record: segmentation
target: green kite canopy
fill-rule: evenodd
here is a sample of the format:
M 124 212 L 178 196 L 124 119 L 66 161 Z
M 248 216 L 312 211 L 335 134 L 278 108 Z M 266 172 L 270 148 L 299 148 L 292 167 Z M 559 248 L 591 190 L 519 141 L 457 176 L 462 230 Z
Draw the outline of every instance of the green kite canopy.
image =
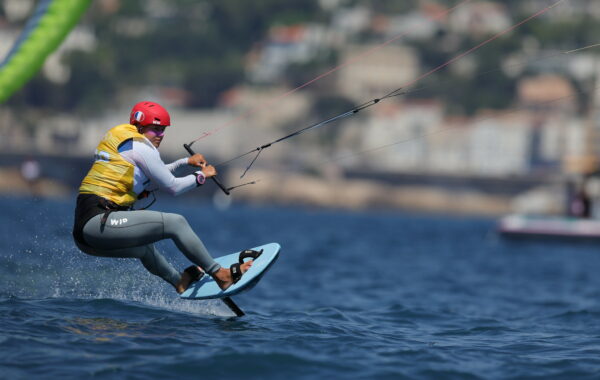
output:
M 36 8 L 35 12 L 26 25 L 24 29 L 5 59 L 0 65 L 0 103 L 5 102 L 13 93 L 19 89 L 36 74 L 50 54 L 55 51 L 76 24 L 90 4 L 92 0 L 41 0 Z

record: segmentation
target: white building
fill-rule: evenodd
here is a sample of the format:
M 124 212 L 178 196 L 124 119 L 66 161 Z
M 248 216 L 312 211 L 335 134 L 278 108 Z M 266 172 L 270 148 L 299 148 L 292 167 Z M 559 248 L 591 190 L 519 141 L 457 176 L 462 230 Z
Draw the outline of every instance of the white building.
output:
M 367 166 L 380 171 L 395 172 L 423 170 L 428 162 L 429 151 L 427 142 L 428 134 L 438 128 L 443 116 L 443 107 L 437 102 L 421 102 L 403 106 L 382 103 L 360 127 L 361 135 L 355 150 L 368 152 L 354 165 Z
M 471 127 L 472 131 L 469 136 L 469 172 L 474 175 L 489 176 L 505 176 L 526 174 L 529 168 L 530 157 L 531 127 L 528 117 L 517 116 L 498 118 L 483 118 L 474 121 Z
M 468 3 L 463 6 L 459 7 L 449 15 L 449 24 L 451 30 L 461 34 L 473 35 L 492 34 L 498 33 L 510 27 L 512 22 L 505 6 L 498 2 L 490 2 L 483 1 L 479 2 Z
M 338 71 L 337 86 L 340 94 L 350 99 L 360 102 L 366 99 L 380 97 L 399 87 L 409 83 L 418 77 L 419 71 L 419 60 L 414 49 L 405 46 L 389 45 L 382 49 L 377 45 L 362 45 L 350 47 L 343 52 L 341 62 L 347 63 Z
M 308 62 L 316 57 L 323 49 L 328 48 L 327 44 L 332 40 L 325 28 L 319 25 L 293 25 L 291 26 L 277 26 L 270 29 L 269 37 L 262 48 L 256 50 L 249 55 L 250 59 L 247 68 L 247 74 L 250 80 L 259 83 L 271 83 L 280 79 L 285 69 L 291 64 L 304 63 Z
M 469 134 L 471 131 L 467 118 L 446 118 L 427 136 L 428 152 L 427 171 L 430 173 L 452 175 L 463 175 L 469 173 Z

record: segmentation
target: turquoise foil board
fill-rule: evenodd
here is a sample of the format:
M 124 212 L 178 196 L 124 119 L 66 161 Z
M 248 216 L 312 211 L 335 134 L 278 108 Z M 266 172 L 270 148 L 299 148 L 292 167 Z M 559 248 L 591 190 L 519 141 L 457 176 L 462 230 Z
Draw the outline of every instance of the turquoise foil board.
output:
M 251 249 L 258 251 L 263 250 L 263 253 L 255 260 L 249 270 L 243 274 L 242 278 L 236 283 L 232 285 L 224 291 L 220 289 L 216 282 L 208 275 L 204 275 L 199 281 L 194 283 L 184 292 L 179 296 L 184 299 L 211 299 L 229 297 L 251 289 L 267 271 L 277 259 L 281 248 L 278 243 L 270 243 L 264 245 L 252 248 Z M 238 262 L 239 252 L 238 252 L 216 258 L 215 261 L 225 268 L 229 268 L 233 264 Z

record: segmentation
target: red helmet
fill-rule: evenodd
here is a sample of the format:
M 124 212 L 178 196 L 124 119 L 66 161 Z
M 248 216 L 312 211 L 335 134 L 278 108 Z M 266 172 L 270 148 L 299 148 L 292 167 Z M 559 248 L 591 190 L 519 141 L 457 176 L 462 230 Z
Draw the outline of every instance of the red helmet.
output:
M 130 115 L 130 124 L 137 124 L 142 126 L 153 125 L 170 126 L 170 115 L 162 106 L 154 102 L 144 101 L 136 104 L 132 109 Z

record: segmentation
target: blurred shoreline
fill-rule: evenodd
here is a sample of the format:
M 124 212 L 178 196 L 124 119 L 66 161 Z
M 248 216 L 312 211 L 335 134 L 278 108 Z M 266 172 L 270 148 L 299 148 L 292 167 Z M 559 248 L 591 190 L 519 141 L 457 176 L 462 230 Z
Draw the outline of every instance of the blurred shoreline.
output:
M 515 212 L 515 200 L 522 194 L 541 188 L 549 187 L 552 181 L 547 178 L 519 178 L 511 179 L 460 177 L 447 177 L 419 174 L 397 174 L 371 173 L 367 179 L 363 173 L 343 173 L 333 170 L 326 170 L 322 173 L 303 173 L 255 168 L 244 179 L 240 179 L 242 169 L 232 169 L 220 172 L 220 176 L 227 186 L 234 186 L 248 181 L 257 181 L 257 183 L 234 190 L 230 200 L 209 182 L 207 191 L 186 193 L 182 198 L 211 202 L 227 207 L 232 200 L 250 204 L 285 205 L 331 208 L 351 210 L 389 210 L 446 213 L 450 214 L 498 216 Z M 40 178 L 34 182 L 26 181 L 19 169 L 19 165 L 31 157 L 24 155 L 1 155 L 0 160 L 0 195 L 28 195 L 44 198 L 71 198 L 90 165 L 90 159 L 50 156 L 35 158 L 40 164 Z M 551 214 L 559 212 L 548 206 L 542 211 Z

